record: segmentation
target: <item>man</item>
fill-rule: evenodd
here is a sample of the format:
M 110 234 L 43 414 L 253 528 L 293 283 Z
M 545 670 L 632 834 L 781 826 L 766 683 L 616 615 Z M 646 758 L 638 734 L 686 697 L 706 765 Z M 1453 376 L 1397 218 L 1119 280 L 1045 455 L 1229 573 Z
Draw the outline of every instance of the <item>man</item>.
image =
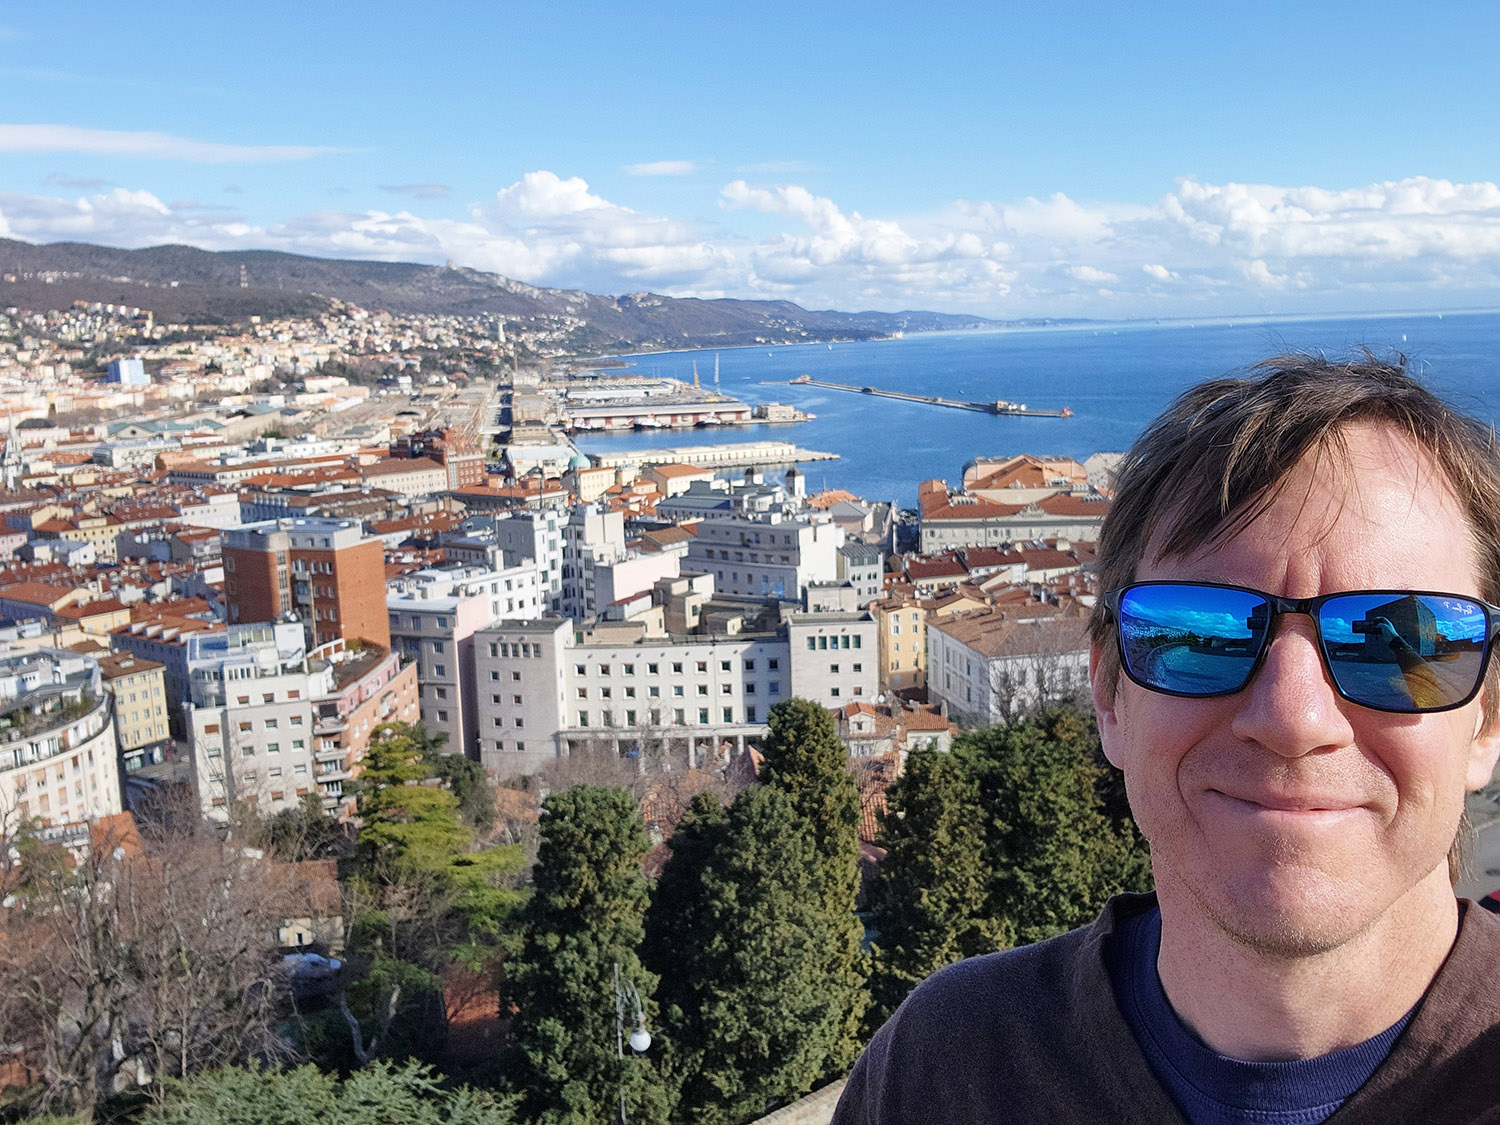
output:
M 1500 1122 L 1500 919 L 1454 898 L 1451 881 L 1466 792 L 1488 783 L 1500 751 L 1500 661 L 1490 658 L 1500 613 L 1500 464 L 1492 431 L 1448 408 L 1397 368 L 1371 360 L 1342 366 L 1296 356 L 1189 390 L 1145 432 L 1125 461 L 1098 551 L 1101 597 L 1091 621 L 1091 683 L 1105 754 L 1123 773 L 1132 812 L 1151 848 L 1155 895 L 1120 896 L 1088 927 L 1039 944 L 952 965 L 919 987 L 874 1039 L 851 1074 L 835 1123 L 1070 1121 L 1221 1122 Z

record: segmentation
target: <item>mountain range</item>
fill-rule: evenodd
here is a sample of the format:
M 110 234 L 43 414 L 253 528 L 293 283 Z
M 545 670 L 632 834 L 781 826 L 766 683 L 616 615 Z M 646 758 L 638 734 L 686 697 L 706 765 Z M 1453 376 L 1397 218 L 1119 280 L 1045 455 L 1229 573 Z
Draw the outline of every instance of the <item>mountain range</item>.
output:
M 68 242 L 41 245 L 0 238 L 0 305 L 34 309 L 67 308 L 80 299 L 151 309 L 158 323 L 228 324 L 254 316 L 314 315 L 337 301 L 393 313 L 466 316 L 489 314 L 505 319 L 508 333 L 543 335 L 554 347 L 576 354 L 602 354 L 617 351 L 877 338 L 900 332 L 977 329 L 1056 321 L 998 321 L 976 316 L 920 311 L 897 312 L 808 310 L 787 301 L 678 298 L 643 292 L 614 296 L 532 286 L 492 273 L 461 267 L 355 260 L 324 259 L 272 251 L 207 251 L 179 244 L 131 250 Z

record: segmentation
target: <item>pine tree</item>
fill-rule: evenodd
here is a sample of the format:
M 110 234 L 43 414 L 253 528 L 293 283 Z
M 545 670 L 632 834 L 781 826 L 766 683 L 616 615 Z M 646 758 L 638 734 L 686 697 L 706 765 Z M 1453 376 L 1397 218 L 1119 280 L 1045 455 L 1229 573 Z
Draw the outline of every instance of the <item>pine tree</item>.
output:
M 680 1099 L 673 1120 L 699 1125 L 724 1125 L 756 1118 L 808 1091 L 826 1072 L 840 1045 L 849 1003 L 847 991 L 827 975 L 825 952 L 839 943 L 839 925 L 820 906 L 816 844 L 789 797 L 778 789 L 756 785 L 739 796 L 726 814 L 710 797 L 698 799 L 672 839 L 674 852 L 661 879 L 649 921 L 649 952 L 663 980 L 659 992 L 669 1047 L 670 1068 Z
M 638 956 L 649 889 L 640 863 L 650 844 L 630 796 L 621 790 L 576 786 L 546 799 L 540 824 L 541 838 L 532 897 L 521 913 L 521 950 L 507 965 L 507 1001 L 514 1006 L 515 1078 L 526 1099 L 528 1119 L 552 1125 L 595 1125 L 615 1118 L 622 1092 L 632 1122 L 665 1122 L 666 1098 L 651 1057 L 629 1054 L 622 1060 L 617 1053 L 616 966 L 621 981 L 638 989 L 649 1026 L 655 1023 L 653 996 L 657 980 L 642 967 Z M 632 1013 L 627 1010 L 625 1032 L 629 1033 Z
M 1063 709 L 1038 715 L 1012 727 L 987 729 L 956 741 L 953 752 L 977 783 L 984 812 L 984 864 L 991 874 L 986 906 L 991 917 L 1011 925 L 1016 943 L 1028 943 L 1063 932 L 1091 920 L 1114 892 L 1149 888 L 1149 857 L 1135 828 L 1112 817 L 1100 794 L 1107 788 L 1096 751 L 1097 735 L 1087 716 L 1077 710 Z
M 984 865 L 983 813 L 977 784 L 958 757 L 933 750 L 919 750 L 909 754 L 902 776 L 889 788 L 881 841 L 887 852 L 880 868 L 871 925 L 877 935 L 870 1024 L 882 1022 L 917 983 L 949 962 L 1010 946 L 1012 933 L 1004 920 L 991 915 L 987 908 L 989 874 Z
M 866 990 L 868 959 L 860 947 L 865 933 L 855 911 L 859 888 L 858 790 L 848 767 L 848 752 L 838 738 L 831 714 L 816 702 L 792 698 L 774 706 L 768 717 L 769 731 L 758 781 L 785 794 L 811 831 L 816 864 L 813 888 L 829 921 L 832 937 L 819 957 L 829 991 L 843 1011 L 839 1034 L 830 1049 L 825 1071 L 830 1075 L 844 1071 L 858 1054 L 863 1016 L 869 1000 Z

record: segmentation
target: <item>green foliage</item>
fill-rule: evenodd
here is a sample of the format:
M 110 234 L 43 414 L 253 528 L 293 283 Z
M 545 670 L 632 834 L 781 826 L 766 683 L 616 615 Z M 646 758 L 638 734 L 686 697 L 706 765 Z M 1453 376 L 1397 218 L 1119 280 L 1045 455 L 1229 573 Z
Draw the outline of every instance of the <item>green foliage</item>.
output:
M 770 732 L 763 748 L 764 758 L 757 780 L 785 794 L 812 834 L 815 862 L 813 889 L 830 924 L 832 939 L 817 953 L 830 994 L 841 996 L 844 1011 L 842 1029 L 826 1063 L 830 1075 L 841 1072 L 851 1064 L 860 1047 L 860 1033 L 868 997 L 865 987 L 869 960 L 862 950 L 863 926 L 854 913 L 859 890 L 858 790 L 848 767 L 848 757 L 829 712 L 815 702 L 792 698 L 775 705 L 768 716 Z
M 541 842 L 534 874 L 534 893 L 521 913 L 522 937 L 519 953 L 507 963 L 507 999 L 515 1008 L 513 1069 L 531 1118 L 552 1125 L 594 1125 L 614 1118 L 623 1089 L 630 1120 L 646 1123 L 666 1120 L 666 1098 L 650 1056 L 617 1057 L 616 976 L 639 989 L 649 1027 L 655 1025 L 652 995 L 658 981 L 642 967 L 636 951 L 641 941 L 648 889 L 640 863 L 650 844 L 633 802 L 625 791 L 577 785 L 545 800 L 540 823 Z
M 764 785 L 743 792 L 726 813 L 711 796 L 698 798 L 672 838 L 673 856 L 663 873 L 648 921 L 648 955 L 663 981 L 657 992 L 663 1009 L 667 1065 L 681 1100 L 673 1119 L 698 1125 L 723 1125 L 755 1118 L 809 1091 L 841 1051 L 850 997 L 840 981 L 827 976 L 826 950 L 840 946 L 842 923 L 822 910 L 815 840 L 787 794 Z
M 342 1079 L 309 1066 L 283 1071 L 262 1071 L 234 1068 L 210 1072 L 170 1084 L 165 1102 L 148 1109 L 142 1119 L 145 1125 L 286 1125 L 296 1122 L 316 1122 L 323 1125 L 514 1125 L 513 1100 L 465 1087 L 446 1088 L 428 1067 L 414 1063 L 395 1065 L 377 1062 Z
M 1118 823 L 1107 813 L 1100 794 L 1106 782 L 1096 756 L 1097 733 L 1090 719 L 1078 710 L 1066 709 L 1040 714 L 1016 726 L 979 731 L 958 740 L 953 751 L 976 781 L 984 811 L 985 865 L 992 874 L 987 905 L 992 916 L 1011 925 L 1016 943 L 1030 943 L 1074 928 L 1092 919 L 1112 893 L 1149 887 L 1149 857 L 1133 825 Z
M 431 747 L 423 749 L 423 756 L 432 771 L 432 776 L 443 782 L 456 799 L 459 812 L 466 824 L 480 832 L 486 832 L 494 825 L 496 818 L 493 789 L 482 764 L 459 754 L 444 754 L 440 748 L 444 735 Z
M 977 784 L 959 757 L 932 749 L 911 752 L 902 775 L 888 790 L 882 841 L 888 853 L 881 864 L 871 923 L 878 936 L 872 984 L 872 1025 L 884 1021 L 916 983 L 950 962 L 1012 945 L 1012 931 L 1006 919 L 990 914 L 986 908 L 990 875 L 984 861 L 984 813 Z
M 458 796 L 433 781 L 431 757 L 442 744 L 419 725 L 389 724 L 378 728 L 367 754 L 358 808 L 363 819 L 356 854 L 345 884 L 353 908 L 347 949 L 358 976 L 345 992 L 351 1018 L 359 1024 L 353 1054 L 434 1058 L 446 1043 L 447 1022 L 443 1001 L 443 972 L 453 964 L 480 971 L 500 959 L 509 919 L 524 897 L 515 887 L 525 859 L 519 846 L 472 850 L 474 833 L 460 818 Z
M 421 783 L 432 778 L 432 769 L 424 755 L 420 740 L 406 724 L 384 724 L 376 729 L 365 755 L 357 808 L 362 822 L 359 837 L 360 865 L 366 870 L 406 870 L 434 872 L 446 867 L 450 857 L 465 850 L 473 836 L 457 815 L 458 799 L 446 788 Z

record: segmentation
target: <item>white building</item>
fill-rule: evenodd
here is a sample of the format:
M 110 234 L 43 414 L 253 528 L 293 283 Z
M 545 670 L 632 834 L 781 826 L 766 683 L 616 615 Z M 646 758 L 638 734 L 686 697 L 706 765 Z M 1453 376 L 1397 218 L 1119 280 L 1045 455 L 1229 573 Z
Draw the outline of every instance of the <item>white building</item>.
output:
M 0 710 L 6 725 L 0 732 L 0 820 L 9 832 L 25 821 L 36 820 L 44 830 L 118 814 L 123 809 L 112 699 L 103 689 L 98 661 L 66 650 L 44 649 L 0 662 Z
M 493 566 L 502 565 L 493 549 L 498 548 L 506 558 L 533 559 L 538 566 L 549 609 L 559 610 L 562 593 L 563 541 L 562 527 L 567 515 L 555 508 L 479 515 L 468 518 L 454 532 L 443 536 L 442 541 L 448 559 L 455 562 Z
M 387 601 L 392 649 L 410 658 L 417 667 L 422 722 L 431 731 L 448 735 L 446 751 L 479 759 L 479 740 L 474 651 L 474 632 L 496 621 L 539 618 L 546 609 L 540 571 L 534 560 L 529 560 L 502 569 L 468 566 L 422 571 L 390 581 Z
M 1043 704 L 1060 702 L 1083 692 L 1088 684 L 1088 642 L 1084 616 L 1047 616 L 1019 621 L 991 608 L 947 617 L 932 617 L 926 622 L 928 698 L 930 702 L 947 704 L 949 714 L 975 726 L 1008 722 Z
M 297 805 L 304 795 L 318 791 L 314 743 L 313 701 L 334 691 L 333 673 L 325 662 L 310 668 L 300 621 L 232 625 L 224 632 L 193 636 L 197 658 L 190 674 L 191 697 L 183 705 L 201 810 L 212 819 L 225 820 L 237 802 L 254 803 L 265 816 Z
M 776 512 L 703 519 L 697 526 L 697 536 L 690 545 L 682 569 L 713 573 L 718 591 L 726 595 L 800 601 L 805 598 L 807 585 L 838 582 L 839 573 L 838 550 L 843 544 L 844 532 L 826 519 L 790 518 Z
M 814 700 L 828 708 L 836 708 L 857 700 L 874 698 L 878 694 L 879 672 L 878 630 L 875 620 L 867 611 L 848 613 L 794 613 L 788 616 L 786 626 L 793 693 L 798 697 Z

